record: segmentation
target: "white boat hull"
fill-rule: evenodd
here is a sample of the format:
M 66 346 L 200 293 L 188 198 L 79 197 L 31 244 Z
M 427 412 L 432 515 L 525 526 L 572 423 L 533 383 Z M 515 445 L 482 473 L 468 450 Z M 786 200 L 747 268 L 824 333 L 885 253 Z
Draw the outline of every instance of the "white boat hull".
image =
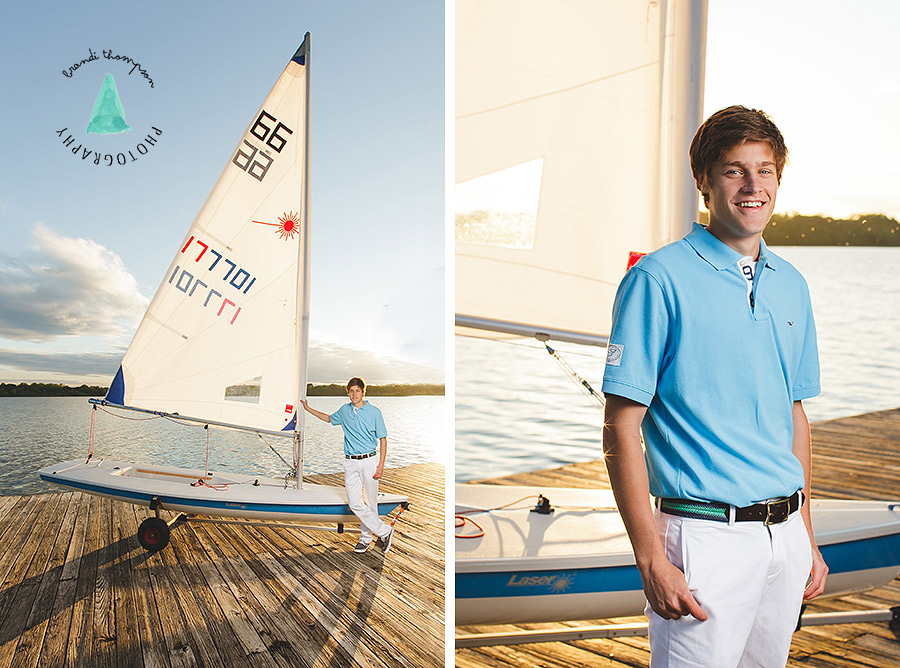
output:
M 150 506 L 155 498 L 159 508 L 188 514 L 279 521 L 330 522 L 359 522 L 348 506 L 344 488 L 304 484 L 301 490 L 285 485 L 284 480 L 237 474 L 213 473 L 205 477 L 202 470 L 143 465 L 105 460 L 87 463 L 82 460 L 72 460 L 43 468 L 38 472 L 42 480 L 67 488 L 138 505 Z M 385 515 L 408 501 L 407 496 L 379 493 L 378 503 L 379 515 Z M 202 478 L 205 484 L 197 484 Z
M 642 614 L 646 603 L 628 539 L 610 491 L 480 485 L 457 485 L 455 507 L 483 527 L 485 535 L 479 538 L 456 538 L 456 625 L 517 623 L 607 618 Z M 813 500 L 812 513 L 817 542 L 830 569 L 825 596 L 837 596 L 885 585 L 900 574 L 900 504 L 878 501 Z M 539 493 L 549 498 L 555 511 L 548 515 L 531 512 Z M 508 508 L 488 512 L 466 513 L 474 509 L 492 509 L 509 504 Z M 457 535 L 474 532 L 471 526 L 457 528 Z

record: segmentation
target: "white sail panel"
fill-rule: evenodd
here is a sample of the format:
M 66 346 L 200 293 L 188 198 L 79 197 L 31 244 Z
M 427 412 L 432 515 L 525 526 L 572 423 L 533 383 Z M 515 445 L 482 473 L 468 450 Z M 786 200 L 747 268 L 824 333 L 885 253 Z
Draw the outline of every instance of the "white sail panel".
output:
M 705 0 L 621 3 L 614 0 L 568 0 L 551 4 L 537 0 L 459 0 L 456 4 L 456 322 L 487 321 L 494 330 L 525 325 L 536 331 L 556 330 L 559 339 L 584 334 L 598 344 L 607 335 L 614 293 L 628 265 L 629 252 L 648 252 L 683 235 L 696 214 L 697 198 L 690 172 L 686 149 L 699 122 L 705 30 Z M 484 197 L 485 185 L 492 181 L 509 191 Z M 523 175 L 515 185 L 506 176 L 517 171 Z
M 282 430 L 291 423 L 299 394 L 302 359 L 298 344 L 298 276 L 304 277 L 302 246 L 307 229 L 302 198 L 305 167 L 307 64 L 305 49 L 300 47 L 251 121 L 188 232 L 175 250 L 175 256 L 127 351 L 107 399 L 121 405 L 193 416 L 257 429 Z

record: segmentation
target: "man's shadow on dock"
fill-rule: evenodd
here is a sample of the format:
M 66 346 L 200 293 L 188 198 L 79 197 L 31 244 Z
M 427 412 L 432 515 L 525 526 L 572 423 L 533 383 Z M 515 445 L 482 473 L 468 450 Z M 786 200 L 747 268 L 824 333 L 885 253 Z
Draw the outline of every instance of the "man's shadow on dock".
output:
M 384 556 L 379 548 L 374 545 L 368 553 L 362 555 L 351 552 L 339 555 L 338 563 L 332 563 L 332 570 L 340 573 L 327 601 L 322 601 L 322 609 L 312 623 L 325 634 L 335 639 L 336 645 L 327 664 L 328 668 L 347 668 L 361 663 L 353 659 L 357 648 L 367 634 L 368 618 L 374 605 L 384 566 Z M 286 615 L 291 613 L 292 601 L 286 599 L 281 608 Z M 301 578 L 300 586 L 306 587 L 315 574 Z M 320 654 L 325 655 L 329 650 L 324 643 L 320 643 Z M 359 591 L 358 597 L 354 594 L 355 584 Z M 351 613 L 347 624 L 347 612 Z M 338 641 L 337 634 L 344 639 Z M 390 640 L 385 640 L 385 644 L 390 644 Z M 343 628 L 335 626 L 345 624 Z M 336 617 L 337 625 L 333 621 Z

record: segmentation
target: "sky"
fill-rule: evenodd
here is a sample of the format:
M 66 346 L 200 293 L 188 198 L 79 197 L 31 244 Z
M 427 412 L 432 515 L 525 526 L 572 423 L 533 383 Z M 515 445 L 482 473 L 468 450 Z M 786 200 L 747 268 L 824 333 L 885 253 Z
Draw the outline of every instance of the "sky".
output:
M 0 380 L 108 384 L 138 322 L 184 234 L 249 121 L 307 30 L 312 33 L 312 218 L 311 381 L 341 380 L 354 370 L 374 382 L 440 382 L 444 377 L 446 329 L 444 223 L 444 9 L 441 2 L 293 1 L 158 2 L 151 10 L 102 0 L 89 3 L 43 2 L 5 4 L 0 11 L 0 134 L 5 157 L 0 166 Z M 710 0 L 704 113 L 737 103 L 766 110 L 780 127 L 791 151 L 775 210 L 835 216 L 880 212 L 899 217 L 900 143 L 894 111 L 900 107 L 900 58 L 893 29 L 900 24 L 900 4 L 887 0 L 851 4 L 837 0 L 757 1 Z M 161 129 L 156 145 L 124 165 L 97 166 L 74 155 L 58 131 L 86 124 L 106 69 L 113 69 L 129 125 Z M 65 78 L 61 72 L 102 49 L 140 61 L 146 77 L 120 63 L 89 62 Z M 93 134 L 75 142 L 97 149 Z
M 704 115 L 736 103 L 768 112 L 783 134 L 790 154 L 776 201 L 776 211 L 844 217 L 855 214 L 884 213 L 900 219 L 900 160 L 900 135 L 896 119 L 900 101 L 900 52 L 897 48 L 897 28 L 900 24 L 900 4 L 892 0 L 869 0 L 853 3 L 842 0 L 761 0 L 757 1 L 709 0 Z
M 338 0 L 157 2 L 150 6 L 102 1 L 87 3 L 55 2 L 5 3 L 0 11 L 0 138 L 5 156 L 0 175 L 0 381 L 108 384 L 144 311 L 185 234 L 253 116 L 308 30 L 311 34 L 311 303 L 310 382 L 332 382 L 360 374 L 370 382 L 444 382 L 444 249 L 444 9 L 441 2 Z M 85 131 L 100 87 L 107 72 L 113 73 L 127 123 L 142 135 L 87 135 Z M 105 156 L 108 145 L 118 147 L 124 164 L 94 164 L 94 150 Z M 105 54 L 130 57 L 140 68 Z M 148 131 L 155 141 L 141 141 Z

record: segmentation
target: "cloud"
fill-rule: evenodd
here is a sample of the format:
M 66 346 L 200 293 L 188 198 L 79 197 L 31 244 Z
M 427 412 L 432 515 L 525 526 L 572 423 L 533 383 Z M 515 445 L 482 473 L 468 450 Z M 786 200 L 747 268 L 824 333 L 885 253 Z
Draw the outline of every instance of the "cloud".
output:
M 369 351 L 360 351 L 336 343 L 312 341 L 310 345 L 308 356 L 309 371 L 307 375 L 310 383 L 344 382 L 354 376 L 364 377 L 367 383 L 381 384 L 392 383 L 444 383 L 443 373 L 440 368 L 380 355 Z
M 444 377 L 440 368 L 401 360 L 326 342 L 311 342 L 308 356 L 309 366 L 308 381 L 316 383 L 343 382 L 354 376 L 361 376 L 371 383 L 379 384 L 394 383 L 443 383 Z M 61 376 L 64 382 L 77 382 L 71 379 L 98 376 L 109 382 L 113 377 L 123 356 L 123 351 L 70 353 L 62 352 L 31 352 L 0 348 L 0 367 L 21 372 L 21 378 L 35 378 L 50 374 Z
M 47 341 L 58 337 L 91 334 L 105 336 L 119 336 L 132 330 L 147 307 L 148 300 L 139 293 L 136 281 L 116 254 L 92 240 L 81 238 L 74 239 L 58 235 L 39 222 L 33 229 L 33 244 L 21 259 L 6 257 L 0 269 L 0 336 L 10 339 L 30 341 Z
M 100 353 L 96 352 L 82 353 L 64 353 L 58 352 L 34 353 L 5 349 L 0 349 L 0 366 L 25 372 L 25 375 L 37 373 L 52 373 L 64 376 L 105 376 L 111 379 L 114 375 L 123 355 L 122 351 Z

